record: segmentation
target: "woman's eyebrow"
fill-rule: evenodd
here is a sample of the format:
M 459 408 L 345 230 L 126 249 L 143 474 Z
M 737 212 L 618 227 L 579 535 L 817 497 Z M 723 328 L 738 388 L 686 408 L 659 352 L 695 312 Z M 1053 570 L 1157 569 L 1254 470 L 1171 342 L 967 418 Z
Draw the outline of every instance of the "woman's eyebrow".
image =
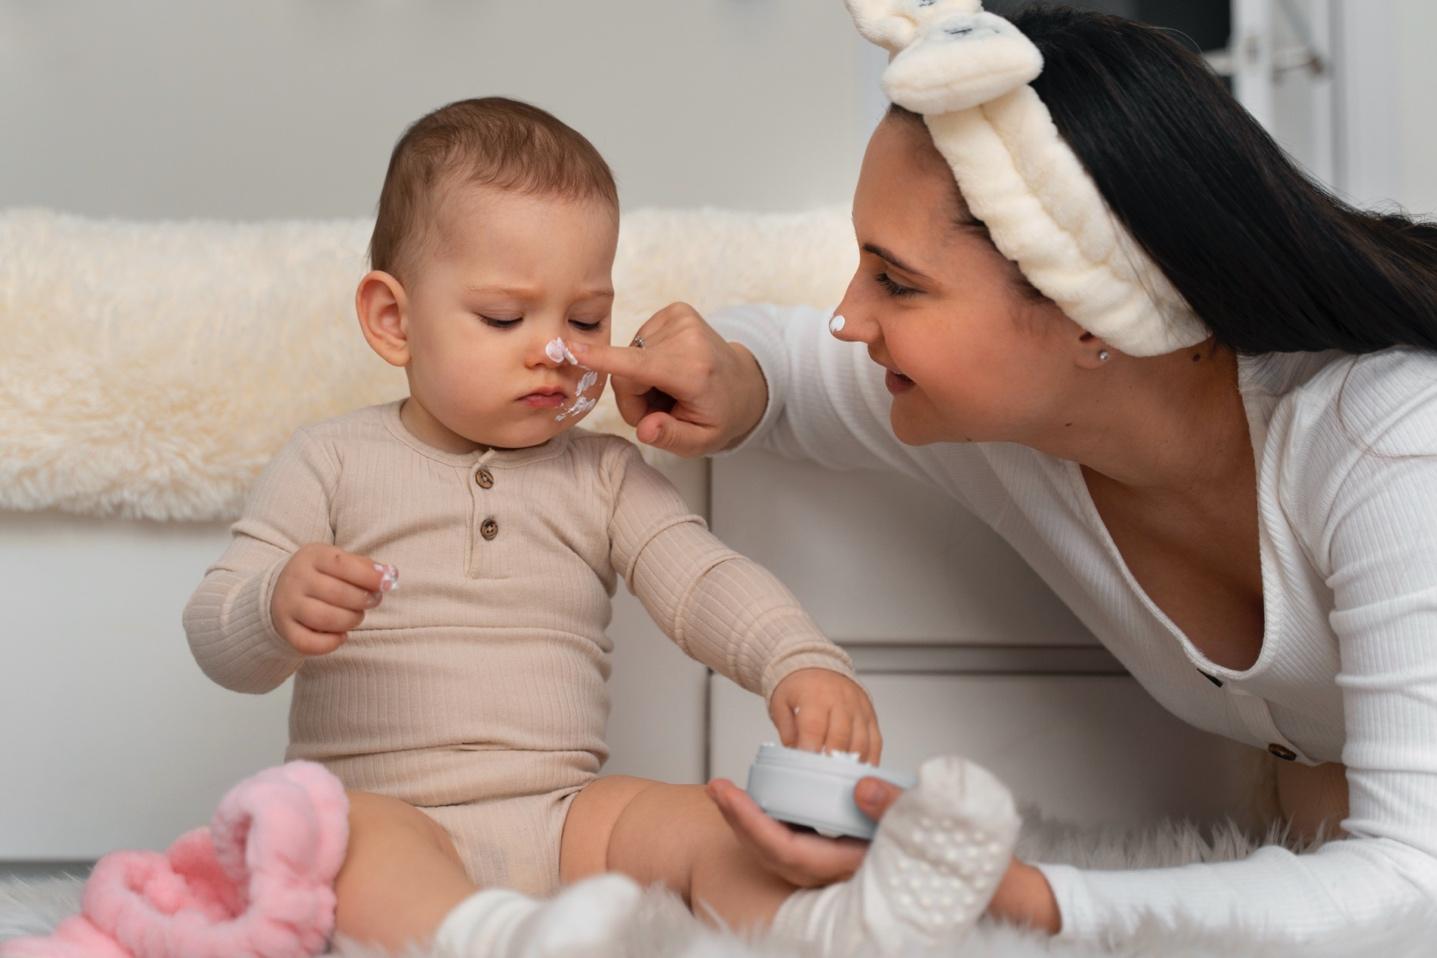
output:
M 922 272 L 906 264 L 885 248 L 872 243 L 864 243 L 861 249 L 883 259 L 904 272 L 921 279 L 929 280 L 930 278 Z

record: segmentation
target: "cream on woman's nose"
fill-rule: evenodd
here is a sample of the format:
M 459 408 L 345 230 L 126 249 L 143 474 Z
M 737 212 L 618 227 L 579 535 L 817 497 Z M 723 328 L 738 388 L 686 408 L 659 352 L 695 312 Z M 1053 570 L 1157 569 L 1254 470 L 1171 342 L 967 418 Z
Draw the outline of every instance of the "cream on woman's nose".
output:
M 828 327 L 831 334 L 836 337 L 843 331 L 846 325 L 846 320 L 844 316 L 840 314 L 835 314 L 829 319 Z

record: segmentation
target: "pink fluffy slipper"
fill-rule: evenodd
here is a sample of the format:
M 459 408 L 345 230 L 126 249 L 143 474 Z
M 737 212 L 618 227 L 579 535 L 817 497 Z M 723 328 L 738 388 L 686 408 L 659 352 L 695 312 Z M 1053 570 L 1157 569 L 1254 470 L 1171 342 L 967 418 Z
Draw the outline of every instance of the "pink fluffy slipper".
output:
M 343 860 L 348 836 L 348 803 L 342 784 L 322 766 L 308 762 L 294 762 L 265 770 L 239 783 L 223 798 L 209 826 L 183 834 L 165 853 L 125 851 L 105 855 L 96 865 L 85 886 L 81 914 L 63 921 L 49 937 L 13 939 L 0 944 L 2 958 L 292 958 L 322 953 L 333 929 L 335 909 L 334 879 Z

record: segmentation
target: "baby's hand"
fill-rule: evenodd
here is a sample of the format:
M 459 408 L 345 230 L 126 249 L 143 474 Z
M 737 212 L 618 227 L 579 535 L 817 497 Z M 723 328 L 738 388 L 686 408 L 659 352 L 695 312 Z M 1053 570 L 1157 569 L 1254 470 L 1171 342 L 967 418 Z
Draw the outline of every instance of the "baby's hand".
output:
M 308 544 L 297 550 L 281 571 L 272 594 L 270 613 L 275 630 L 296 650 L 306 655 L 321 655 L 334 651 L 348 638 L 348 632 L 362 623 L 366 612 L 379 604 L 383 594 L 397 586 L 397 569 L 325 544 Z
M 785 746 L 814 751 L 855 752 L 862 761 L 877 764 L 881 758 L 882 741 L 873 707 L 867 693 L 856 683 L 842 674 L 821 667 L 797 670 L 785 677 L 775 689 L 769 703 L 770 715 Z

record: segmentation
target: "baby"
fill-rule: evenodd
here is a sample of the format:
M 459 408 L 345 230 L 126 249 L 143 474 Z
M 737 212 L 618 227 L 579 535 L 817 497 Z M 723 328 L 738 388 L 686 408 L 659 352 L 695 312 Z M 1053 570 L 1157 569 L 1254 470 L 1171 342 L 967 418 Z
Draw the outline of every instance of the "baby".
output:
M 371 246 L 372 269 L 360 282 L 355 300 L 362 333 L 379 357 L 407 372 L 409 397 L 300 429 L 258 480 L 226 552 L 208 572 L 184 612 L 192 652 L 205 672 L 228 689 L 264 693 L 295 675 L 287 758 L 320 761 L 350 789 L 352 836 L 338 883 L 338 933 L 394 948 L 435 936 L 453 953 L 495 954 L 528 941 L 539 954 L 554 928 L 590 927 L 595 935 L 632 905 L 632 886 L 599 878 L 583 902 L 604 901 L 597 918 L 545 917 L 537 900 L 584 876 L 612 870 L 666 885 L 739 927 L 766 925 L 793 889 L 758 868 L 699 788 L 598 775 L 605 758 L 610 600 L 620 576 L 685 653 L 765 698 L 785 743 L 879 756 L 880 738 L 871 705 L 849 663 L 770 574 L 722 545 L 628 441 L 576 428 L 606 384 L 580 364 L 583 347 L 609 342 L 619 204 L 610 169 L 588 141 L 544 111 L 493 97 L 453 103 L 420 119 L 400 138 L 388 167 Z

